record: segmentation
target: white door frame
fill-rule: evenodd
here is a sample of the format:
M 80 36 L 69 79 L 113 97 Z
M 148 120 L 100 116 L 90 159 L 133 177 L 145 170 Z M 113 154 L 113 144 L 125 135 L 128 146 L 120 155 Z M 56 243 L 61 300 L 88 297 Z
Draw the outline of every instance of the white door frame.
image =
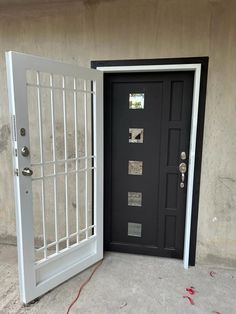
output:
M 158 72 L 181 71 L 194 71 L 194 85 L 193 89 L 192 112 L 191 122 L 190 141 L 189 155 L 188 178 L 187 189 L 186 212 L 185 224 L 184 247 L 184 255 L 183 260 L 184 268 L 188 270 L 189 264 L 190 243 L 191 229 L 192 207 L 193 194 L 194 176 L 195 162 L 196 146 L 197 132 L 198 118 L 199 98 L 200 88 L 201 68 L 201 64 L 197 63 L 191 64 L 176 64 L 154 65 L 146 65 L 124 66 L 100 66 L 95 69 L 105 72 L 127 73 L 130 72 Z

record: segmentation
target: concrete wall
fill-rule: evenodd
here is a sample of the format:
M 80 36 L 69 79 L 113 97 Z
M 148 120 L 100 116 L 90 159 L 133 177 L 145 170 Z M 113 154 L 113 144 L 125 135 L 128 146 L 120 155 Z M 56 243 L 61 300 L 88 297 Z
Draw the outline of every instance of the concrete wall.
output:
M 71 63 L 89 66 L 90 60 L 105 59 L 149 58 L 203 56 L 208 55 L 210 59 L 206 109 L 204 141 L 198 230 L 197 257 L 199 261 L 221 263 L 236 267 L 236 169 L 234 165 L 236 153 L 236 87 L 236 2 L 221 0 L 116 0 L 104 1 L 88 0 L 86 1 L 70 1 L 39 5 L 34 1 L 30 4 L 26 5 L 0 4 L 0 138 L 0 234 L 3 240 L 11 241 L 15 235 L 15 222 L 12 181 L 10 138 L 4 53 L 7 50 L 14 50 L 57 59 Z

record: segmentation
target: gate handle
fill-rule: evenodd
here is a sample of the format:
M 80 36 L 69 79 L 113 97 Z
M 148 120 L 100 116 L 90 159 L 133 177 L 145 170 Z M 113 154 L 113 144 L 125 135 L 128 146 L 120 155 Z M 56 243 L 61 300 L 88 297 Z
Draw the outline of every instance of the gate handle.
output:
M 26 167 L 26 169 L 25 167 L 22 171 L 22 174 L 25 176 L 32 176 L 33 172 L 31 169 Z

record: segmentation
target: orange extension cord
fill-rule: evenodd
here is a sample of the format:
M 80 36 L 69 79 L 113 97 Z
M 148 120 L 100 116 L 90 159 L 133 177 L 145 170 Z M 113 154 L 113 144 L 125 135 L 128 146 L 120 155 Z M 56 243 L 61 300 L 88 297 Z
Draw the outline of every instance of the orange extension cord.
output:
M 79 289 L 76 297 L 71 303 L 68 308 L 67 313 L 68 314 L 69 314 L 70 311 L 72 307 L 77 301 L 78 300 L 82 290 L 84 287 L 90 280 L 95 272 L 101 265 L 103 261 L 102 259 L 101 263 L 100 261 L 93 270 L 92 272 L 86 281 L 83 282 Z

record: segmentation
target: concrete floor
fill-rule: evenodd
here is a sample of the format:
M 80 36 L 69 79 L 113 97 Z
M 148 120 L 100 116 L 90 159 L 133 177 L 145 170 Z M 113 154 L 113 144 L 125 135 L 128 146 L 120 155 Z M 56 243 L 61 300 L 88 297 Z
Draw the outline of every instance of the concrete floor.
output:
M 84 288 L 79 299 L 72 309 L 70 313 L 91 313 L 95 314 L 132 313 L 138 314 L 165 313 L 183 314 L 200 313 L 205 314 L 217 311 L 223 314 L 231 314 L 236 313 L 236 270 L 219 268 L 199 265 L 191 268 L 186 272 L 183 268 L 182 261 L 177 260 L 118 253 L 106 253 L 103 263 L 97 270 L 91 280 Z M 11 313 L 50 313 L 65 314 L 68 306 L 75 296 L 79 286 L 90 275 L 92 268 L 88 269 L 45 295 L 36 303 L 25 308 L 19 303 L 16 248 L 12 246 L 0 245 L 0 313 L 4 314 Z M 188 294 L 184 289 L 190 286 L 194 286 L 198 292 L 193 296 L 195 305 L 191 305 L 183 296 Z M 216 272 L 214 279 L 209 274 L 210 270 Z

